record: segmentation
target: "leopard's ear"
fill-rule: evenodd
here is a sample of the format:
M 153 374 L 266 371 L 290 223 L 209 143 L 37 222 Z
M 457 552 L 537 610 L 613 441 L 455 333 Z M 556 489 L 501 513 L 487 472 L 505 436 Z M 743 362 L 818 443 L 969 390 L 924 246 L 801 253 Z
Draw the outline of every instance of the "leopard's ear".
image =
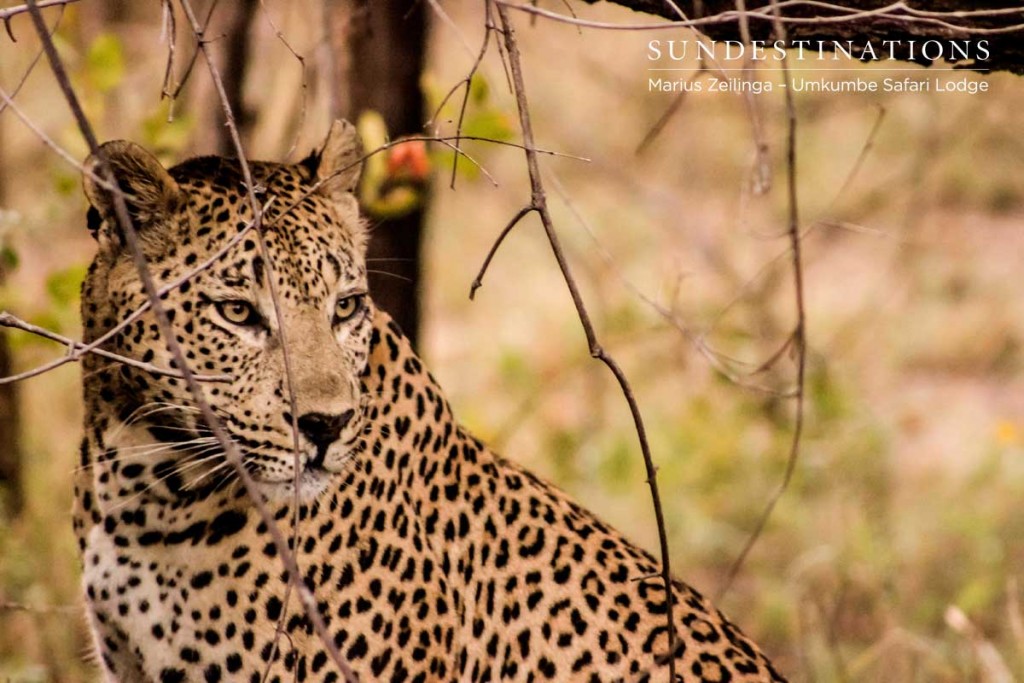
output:
M 334 122 L 321 148 L 302 163 L 314 170 L 315 182 L 320 183 L 320 193 L 337 200 L 355 191 L 362 169 L 362 146 L 355 127 L 348 121 L 339 119 Z
M 181 208 L 182 193 L 177 183 L 154 156 L 137 144 L 121 140 L 104 143 L 84 164 L 83 187 L 91 208 L 89 214 L 89 228 L 95 238 L 102 242 L 109 240 L 118 244 L 125 243 L 116 211 L 114 193 L 102 184 L 101 180 L 104 176 L 101 159 L 105 160 L 118 186 L 124 194 L 125 204 L 135 229 L 144 235 L 147 229 L 165 220 Z

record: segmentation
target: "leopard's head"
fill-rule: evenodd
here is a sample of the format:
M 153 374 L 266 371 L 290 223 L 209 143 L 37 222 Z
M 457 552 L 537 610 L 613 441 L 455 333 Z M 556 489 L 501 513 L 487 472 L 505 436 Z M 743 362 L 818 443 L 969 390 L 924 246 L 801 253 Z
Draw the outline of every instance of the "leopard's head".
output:
M 365 398 L 359 378 L 366 368 L 374 309 L 367 293 L 365 250 L 367 236 L 352 193 L 359 176 L 360 147 L 352 125 L 337 121 L 322 148 L 298 164 L 251 163 L 253 191 L 263 209 L 262 225 L 257 229 L 239 161 L 218 157 L 195 158 L 167 170 L 141 146 L 125 141 L 108 142 L 85 164 L 84 187 L 90 206 L 87 223 L 99 246 L 83 288 L 82 304 L 86 341 L 97 340 L 148 305 L 128 233 L 117 216 L 126 210 L 179 349 L 200 381 L 205 397 L 254 481 L 271 497 L 299 495 L 306 498 L 317 495 L 361 448 Z M 170 501 L 236 489 L 237 475 L 179 371 L 151 307 L 101 346 L 111 353 L 174 372 L 169 375 L 93 355 L 86 364 L 86 421 L 108 448 L 93 457 L 119 495 L 144 495 Z M 102 165 L 96 156 L 103 156 L 125 196 L 121 209 L 102 179 Z

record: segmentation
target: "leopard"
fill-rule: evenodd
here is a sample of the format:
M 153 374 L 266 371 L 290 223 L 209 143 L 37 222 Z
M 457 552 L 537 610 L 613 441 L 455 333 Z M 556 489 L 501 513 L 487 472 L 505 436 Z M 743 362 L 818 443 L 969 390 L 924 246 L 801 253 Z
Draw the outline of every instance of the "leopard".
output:
M 368 287 L 366 250 L 371 228 L 360 214 L 357 192 L 363 151 L 354 125 L 336 120 L 324 142 L 299 163 L 249 162 L 218 156 L 195 157 L 169 168 L 141 145 L 121 140 L 104 143 L 83 165 L 88 227 L 97 249 L 83 282 L 81 302 L 84 341 L 98 352 L 83 356 L 84 430 L 74 475 L 73 525 L 81 561 L 84 605 L 98 668 L 106 680 L 127 683 L 341 681 L 667 681 L 672 662 L 676 681 L 714 683 L 785 681 L 763 651 L 694 587 L 674 579 L 666 586 L 657 560 L 552 484 L 491 450 L 458 422 L 441 388 L 394 321 L 374 304 Z

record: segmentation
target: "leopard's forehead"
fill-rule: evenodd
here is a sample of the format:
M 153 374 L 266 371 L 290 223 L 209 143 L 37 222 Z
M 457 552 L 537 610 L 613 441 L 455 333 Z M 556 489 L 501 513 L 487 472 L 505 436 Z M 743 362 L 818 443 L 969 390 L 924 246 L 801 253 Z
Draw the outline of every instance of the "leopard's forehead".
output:
M 332 281 L 359 282 L 366 278 L 361 248 L 363 232 L 355 205 L 342 205 L 317 191 L 315 169 L 304 163 L 291 165 L 263 162 L 249 162 L 254 193 L 263 210 L 261 226 L 262 240 L 251 227 L 253 220 L 252 205 L 240 162 L 220 157 L 199 157 L 180 164 L 169 171 L 184 193 L 192 219 L 172 249 L 196 252 L 195 260 L 215 253 L 233 240 L 239 240 L 230 257 L 214 270 L 223 278 L 243 282 L 250 279 L 260 280 L 266 271 L 272 271 L 283 288 L 283 297 L 314 301 L 324 296 Z
M 223 196 L 228 202 L 235 202 L 247 198 L 242 164 L 236 159 L 214 156 L 204 156 L 189 159 L 169 169 L 169 173 L 180 186 L 196 191 L 205 191 L 212 196 Z M 248 166 L 258 194 L 273 191 L 277 194 L 307 194 L 315 183 L 314 170 L 309 163 L 289 164 L 249 161 Z

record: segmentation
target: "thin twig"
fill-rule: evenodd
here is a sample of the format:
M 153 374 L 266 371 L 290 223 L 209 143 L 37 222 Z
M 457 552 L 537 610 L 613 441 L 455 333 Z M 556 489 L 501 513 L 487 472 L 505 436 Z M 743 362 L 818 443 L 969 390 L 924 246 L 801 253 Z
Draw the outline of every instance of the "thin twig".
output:
M 82 356 L 87 345 L 80 342 L 27 322 L 5 311 L 0 311 L 0 326 L 24 331 L 65 345 L 75 354 L 72 360 L 76 360 Z M 176 370 L 160 367 L 150 363 L 100 349 L 91 349 L 89 352 L 145 371 L 155 375 L 178 378 L 183 378 L 183 374 Z M 25 372 L 5 377 L 0 377 L 0 385 L 13 383 L 41 373 L 32 369 Z M 228 375 L 198 375 L 194 376 L 197 381 L 214 382 L 230 382 L 233 378 Z
M 548 206 L 535 147 L 531 120 L 526 95 L 520 54 L 514 30 L 505 7 L 499 3 L 496 7 L 503 34 L 522 133 L 531 188 L 530 208 L 538 213 L 549 243 L 572 299 L 587 340 L 591 356 L 605 364 L 614 376 L 630 409 L 643 457 L 658 529 L 662 568 L 661 576 L 664 583 L 668 645 L 667 657 L 669 680 L 674 681 L 676 672 L 677 636 L 673 615 L 674 597 L 667 534 L 657 481 L 657 470 L 652 457 L 641 412 L 630 384 L 621 368 L 599 343 L 580 291 L 569 266 L 552 221 Z M 525 209 L 517 219 L 526 214 Z
M 457 25 L 443 8 L 437 0 L 426 0 L 441 21 L 449 28 L 459 41 L 468 54 L 472 56 L 474 52 L 465 36 Z
M 163 25 L 161 33 L 168 41 L 168 52 L 161 89 L 161 99 L 168 99 L 168 122 L 173 121 L 175 103 L 174 90 L 170 85 L 174 76 L 174 64 L 176 51 L 177 31 L 177 23 L 171 0 L 160 0 L 163 7 Z
M 16 97 L 35 69 L 37 65 L 43 56 L 44 52 L 41 48 L 32 59 L 15 86 L 9 93 L 9 98 L 12 100 Z M 64 16 L 63 7 L 61 11 L 57 16 L 50 31 L 51 37 L 57 31 Z M 6 109 L 7 104 L 6 99 L 0 106 L 0 115 Z M 5 24 L 10 36 L 10 30 L 9 21 Z
M 74 605 L 35 605 L 12 601 L 0 601 L 0 612 L 23 612 L 35 614 L 54 615 L 77 613 L 81 607 Z
M 483 278 L 493 258 L 500 247 L 504 240 L 511 231 L 527 214 L 539 210 L 536 206 L 531 204 L 524 207 L 513 217 L 503 229 L 489 250 L 478 272 L 471 285 L 469 296 L 470 300 L 474 300 L 476 292 L 483 284 Z
M 806 364 L 806 323 L 801 242 L 797 185 L 797 168 L 796 145 L 797 123 L 795 104 L 791 87 L 791 77 L 787 58 L 782 58 L 781 63 L 784 82 L 787 122 L 787 185 L 789 210 L 788 229 L 793 277 L 796 314 L 797 319 L 791 338 L 792 346 L 796 355 L 795 414 L 793 432 L 783 479 L 767 504 L 746 544 L 730 568 L 719 592 L 719 598 L 729 590 L 754 545 L 760 537 L 777 504 L 788 488 L 797 464 L 803 430 Z M 780 15 L 777 3 L 773 0 L 772 5 L 777 20 L 774 26 L 777 38 L 787 44 L 787 34 Z
M 6 108 L 10 108 L 17 118 L 37 136 L 39 140 L 52 150 L 65 161 L 85 175 L 91 178 L 100 186 L 109 191 L 113 191 L 114 187 L 105 180 L 99 177 L 88 169 L 65 149 L 59 145 L 27 116 L 13 100 L 13 96 L 0 87 L 0 98 Z
M 171 102 L 171 107 L 173 110 L 173 105 L 186 85 L 197 62 L 201 52 L 197 45 L 193 51 L 175 88 L 171 92 L 162 91 L 162 98 L 169 98 Z M 204 36 L 212 21 L 214 13 L 218 4 L 218 0 L 212 0 L 209 5 L 206 16 L 203 23 L 202 32 Z M 173 58 L 169 51 L 169 60 Z M 170 0 L 166 1 L 170 4 Z
M 875 139 L 881 127 L 887 113 L 886 108 L 882 105 L 877 105 L 878 113 L 865 141 L 854 163 L 840 187 L 826 209 L 825 213 L 827 213 L 838 203 L 855 179 L 873 147 Z
M 623 273 L 611 252 L 602 244 L 590 223 L 578 209 L 555 174 L 548 172 L 547 174 L 556 192 L 591 239 L 602 258 L 623 284 L 629 290 L 642 302 L 648 306 L 666 322 L 681 333 L 708 362 L 712 369 L 731 382 L 743 388 L 776 397 L 792 397 L 794 393 L 787 391 L 782 391 L 746 380 L 731 369 L 726 361 L 736 364 L 743 364 L 741 360 L 731 357 L 711 347 L 706 340 L 706 335 L 696 331 L 671 309 L 657 301 L 646 293 Z M 747 374 L 754 375 L 775 357 L 774 353 L 771 359 L 758 365 L 758 370 Z
M 292 46 L 271 16 L 264 0 L 259 0 L 265 20 L 274 32 L 275 36 L 297 61 L 300 67 L 301 79 L 300 87 L 301 93 L 300 100 L 301 104 L 298 119 L 295 123 L 296 135 L 291 145 L 283 157 L 289 158 L 298 145 L 302 130 L 306 120 L 308 93 L 307 71 L 305 58 Z
M 80 0 L 42 0 L 37 2 L 19 5 L 8 8 L 0 9 L 0 20 L 5 22 L 7 32 L 12 41 L 17 42 L 10 28 L 10 19 L 17 15 L 28 12 L 33 6 L 42 9 L 54 6 L 63 6 L 74 3 Z
M 438 116 L 449 98 L 460 86 L 464 85 L 464 91 L 455 132 L 456 136 L 461 136 L 468 104 L 472 88 L 472 81 L 478 71 L 483 59 L 488 51 L 491 33 L 494 29 L 490 3 L 485 3 L 484 37 L 473 64 L 464 79 L 455 85 L 439 106 L 434 117 Z M 457 153 L 453 159 L 450 184 L 451 190 L 455 188 L 459 156 Z
M 645 134 L 635 149 L 635 155 L 642 155 L 663 131 L 671 120 L 681 108 L 686 100 L 687 91 L 684 89 L 677 94 L 666 109 L 658 119 Z M 694 82 L 704 74 L 703 68 L 695 71 L 689 78 L 690 83 Z
M 686 98 L 687 90 L 683 89 L 675 96 L 665 111 L 643 137 L 634 152 L 639 156 L 648 148 L 667 126 L 669 122 L 681 108 Z M 707 65 L 703 55 L 708 53 L 699 53 L 699 67 L 690 78 L 688 82 L 693 83 L 705 73 Z M 672 2 L 671 7 L 681 20 L 685 21 L 689 18 L 678 5 Z M 702 34 L 697 33 L 698 40 L 704 43 L 707 37 Z M 582 27 L 577 27 L 578 31 L 582 32 Z M 572 17 L 576 17 L 575 12 Z
M 751 124 L 755 147 L 754 158 L 753 180 L 750 185 L 755 195 L 762 195 L 768 192 L 771 186 L 771 167 L 768 143 L 765 138 L 764 129 L 761 113 L 759 98 L 755 98 L 752 92 L 747 89 L 743 89 L 742 96 Z M 735 0 L 736 9 L 739 14 L 739 19 L 738 23 L 741 41 L 745 44 L 751 44 L 751 35 L 745 0 Z M 749 83 L 752 79 L 752 73 L 755 67 L 755 62 L 751 53 L 744 57 L 742 76 L 745 82 Z

